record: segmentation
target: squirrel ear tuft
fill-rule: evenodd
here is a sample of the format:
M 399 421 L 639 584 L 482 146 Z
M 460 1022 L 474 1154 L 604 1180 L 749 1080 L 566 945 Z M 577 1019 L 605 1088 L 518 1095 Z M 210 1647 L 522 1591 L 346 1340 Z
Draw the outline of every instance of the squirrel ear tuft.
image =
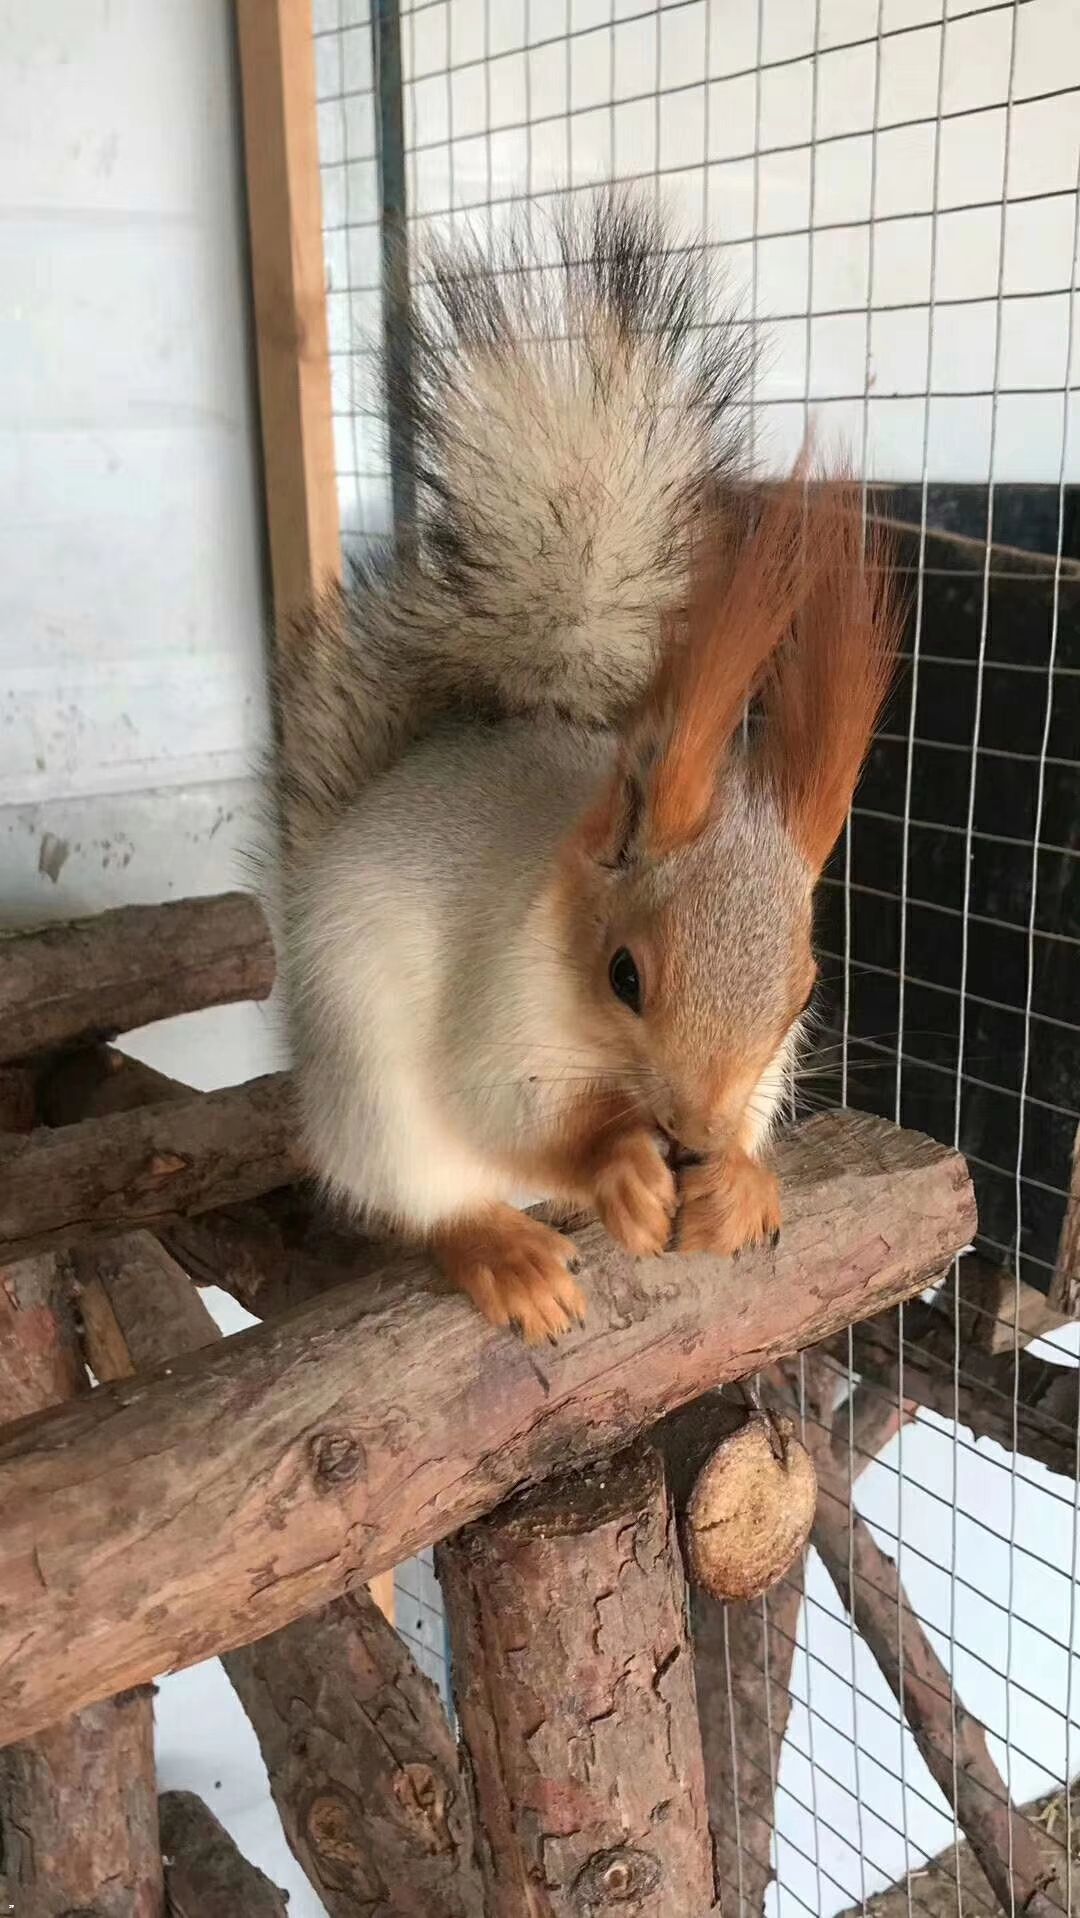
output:
M 862 487 L 847 474 L 833 483 L 817 483 L 807 492 L 807 521 L 813 556 L 804 596 L 788 639 L 773 655 L 763 688 L 762 764 L 789 827 L 815 873 L 820 872 L 840 834 L 891 681 L 906 610 L 897 586 L 894 545 L 885 527 L 864 519 Z
M 747 498 L 733 506 L 700 543 L 689 601 L 678 629 L 671 636 L 646 709 L 656 747 L 643 777 L 644 797 L 643 837 L 646 852 L 657 858 L 695 840 L 707 823 L 714 805 L 718 775 L 747 704 L 757 688 L 769 658 L 791 628 L 805 590 L 808 545 L 804 460 L 790 477 L 759 501 Z

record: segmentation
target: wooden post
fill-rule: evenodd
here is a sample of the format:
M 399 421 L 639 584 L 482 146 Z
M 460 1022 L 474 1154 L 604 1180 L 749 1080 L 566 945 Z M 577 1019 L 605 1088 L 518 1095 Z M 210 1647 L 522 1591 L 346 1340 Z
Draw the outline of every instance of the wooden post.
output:
M 275 615 L 279 623 L 301 611 L 314 594 L 340 577 L 339 515 L 332 422 L 311 0 L 237 0 L 248 204 L 266 501 Z
M 717 1910 L 683 1573 L 660 1455 L 647 1446 L 573 1475 L 558 1476 L 445 1543 L 437 1558 L 450 1623 L 455 1693 L 473 1784 L 490 1918 L 574 1918 L 629 1907 L 652 1918 L 700 1918 Z
M 96 1698 L 272 1631 L 491 1509 L 518 1485 L 610 1452 L 710 1385 L 756 1371 L 771 1358 L 829 1337 L 854 1316 L 912 1296 L 971 1236 L 975 1213 L 968 1174 L 956 1153 L 860 1114 L 824 1114 L 785 1139 L 777 1152 L 786 1195 L 782 1243 L 730 1261 L 676 1254 L 633 1263 L 596 1228 L 581 1234 L 590 1323 L 541 1356 L 484 1323 L 465 1300 L 435 1288 L 421 1261 L 378 1289 L 343 1286 L 316 1302 L 138 1380 L 118 1383 L 0 1434 L 0 1724 L 10 1737 L 25 1736 Z M 44 1590 L 34 1568 L 49 1564 Z
M 258 1868 L 244 1860 L 228 1833 L 200 1799 L 187 1792 L 175 1791 L 162 1794 L 160 1801 L 161 1846 L 164 1856 L 169 1918 L 287 1918 L 286 1898 Z
M 435 1689 L 417 1669 L 396 1632 L 362 1590 L 226 1656 L 224 1666 L 255 1729 L 279 1813 L 294 1851 L 332 1918 L 352 1918 L 358 1903 L 382 1897 L 398 1918 L 482 1918 L 471 1822 L 452 1732 Z M 220 1334 L 191 1281 L 149 1234 L 135 1234 L 77 1251 L 72 1259 L 90 1362 L 100 1380 L 128 1377 L 219 1341 Z
M 0 1905 L 22 1918 L 54 1918 L 91 1910 L 97 1918 L 164 1918 L 164 1893 L 158 1840 L 151 1693 L 141 1690 L 95 1704 L 0 1753 Z M 15 1419 L 87 1389 L 64 1282 L 55 1261 L 47 1257 L 0 1270 L 0 1408 Z

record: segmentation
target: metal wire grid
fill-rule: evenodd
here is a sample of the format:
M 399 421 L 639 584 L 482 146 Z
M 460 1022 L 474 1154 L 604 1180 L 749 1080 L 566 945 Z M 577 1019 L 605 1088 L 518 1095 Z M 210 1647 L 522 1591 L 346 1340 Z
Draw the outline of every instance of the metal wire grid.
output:
M 1080 41 L 1070 9 L 1052 0 L 657 0 L 403 0 L 401 15 L 408 206 L 416 259 L 428 234 L 499 220 L 508 208 L 613 178 L 652 187 L 719 256 L 734 294 L 770 346 L 754 390 L 753 435 L 766 471 L 789 458 L 812 416 L 823 440 L 840 431 L 908 524 L 913 600 L 906 683 L 876 745 L 870 777 L 829 880 L 824 947 L 834 995 L 839 1095 L 957 1140 L 968 1152 L 993 1229 L 981 1241 L 1017 1272 L 1046 1283 L 1064 1205 L 1080 1078 L 1075 959 L 1080 930 L 1076 880 L 1080 653 L 1072 494 L 1080 459 L 1071 411 L 1076 379 Z M 1076 1488 L 927 1415 L 905 1429 L 860 1481 L 857 1504 L 899 1564 L 913 1607 L 999 1753 L 1005 1785 L 1018 1799 L 1073 1776 Z M 921 1864 L 960 1834 L 851 1620 L 811 1563 L 790 1684 L 794 1706 L 780 1756 L 773 1906 L 829 1914 L 900 1878 L 911 1918 L 923 1905 Z M 367 0 L 315 0 L 338 466 L 347 543 L 389 530 L 390 479 L 376 361 L 380 295 L 376 109 Z M 790 1648 L 762 1602 L 761 1671 L 780 1668 Z M 972 488 L 960 516 L 972 545 L 947 544 L 957 482 Z M 1014 548 L 1032 544 L 1023 520 L 1043 519 L 1041 576 Z M 1007 613 L 1035 596 L 1027 635 L 1010 650 Z M 942 983 L 926 956 L 954 938 L 953 973 Z M 1071 1911 L 1072 1806 L 1065 1795 L 1066 1880 Z M 1075 1361 L 1071 1327 L 1051 1341 L 1058 1363 Z M 949 678 L 965 698 L 950 716 Z M 952 1385 L 965 1380 L 958 1338 Z

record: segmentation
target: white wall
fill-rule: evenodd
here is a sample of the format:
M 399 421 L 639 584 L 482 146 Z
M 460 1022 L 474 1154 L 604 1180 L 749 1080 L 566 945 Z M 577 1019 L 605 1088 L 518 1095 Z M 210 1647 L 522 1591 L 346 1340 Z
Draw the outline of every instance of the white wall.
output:
M 25 923 L 124 902 L 221 889 L 237 882 L 237 848 L 250 833 L 251 764 L 265 724 L 262 655 L 265 611 L 257 427 L 249 352 L 244 221 L 230 8 L 226 0 L 55 1 L 32 7 L 10 0 L 0 7 L 3 76 L 0 149 L 0 887 L 4 922 Z M 266 1015 L 232 1011 L 183 1030 L 188 1077 L 261 1069 Z
M 0 6 L 0 926 L 56 919 L 117 904 L 220 890 L 236 883 L 252 824 L 251 762 L 264 735 L 264 590 L 257 416 L 252 393 L 239 128 L 229 0 L 9 0 Z M 293 1893 L 294 1918 L 317 1918 L 322 1909 L 287 1853 L 253 1737 L 216 1662 L 165 1682 L 158 1709 L 160 1783 L 199 1788 L 247 1851 Z M 132 1047 L 177 1076 L 212 1085 L 267 1069 L 279 1049 L 273 1013 L 232 1007 L 151 1028 Z M 222 1300 L 227 1330 L 246 1316 Z

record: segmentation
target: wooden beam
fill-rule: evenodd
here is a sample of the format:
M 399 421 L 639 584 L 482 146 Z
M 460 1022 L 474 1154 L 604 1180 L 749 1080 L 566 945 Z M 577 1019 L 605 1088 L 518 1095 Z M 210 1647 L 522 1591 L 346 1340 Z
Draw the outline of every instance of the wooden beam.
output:
M 339 514 L 333 437 L 311 0 L 237 0 L 247 191 L 266 502 L 275 615 L 279 622 L 292 617 L 340 574 Z
M 263 1199 L 157 1223 L 163 1251 L 183 1269 L 181 1276 L 188 1294 L 191 1280 L 225 1289 L 257 1317 L 268 1317 L 330 1290 L 335 1283 L 353 1282 L 405 1258 L 404 1247 L 367 1240 L 333 1225 L 309 1192 L 284 1186 Z M 96 1046 L 55 1058 L 37 1078 L 37 1103 L 47 1124 L 59 1125 L 131 1111 L 150 1103 L 175 1104 L 198 1096 L 191 1089 L 110 1047 Z M 371 1579 L 369 1588 L 382 1613 L 393 1622 L 396 1608 L 394 1573 L 391 1568 Z M 103 1337 L 111 1308 L 100 1304 L 100 1286 L 84 1297 L 84 1312 L 103 1311 Z M 191 1348 L 180 1340 L 139 1361 L 148 1365 Z M 170 1305 L 184 1318 L 186 1307 L 173 1288 Z M 103 1372 L 95 1366 L 98 1377 L 123 1376 L 122 1371 Z M 144 1250 L 138 1266 L 150 1255 Z
M 111 1036 L 177 1014 L 233 1002 L 266 998 L 274 982 L 274 952 L 263 912 L 253 896 L 236 892 L 155 905 L 117 908 L 86 919 L 31 930 L 0 933 L 0 1061 L 26 1058 L 45 1050 Z
M 164 1792 L 159 1800 L 161 1844 L 164 1859 L 169 1918 L 287 1918 L 287 1897 L 256 1867 L 244 1859 L 227 1831 L 198 1797 L 185 1791 Z
M 469 1803 L 458 1767 L 456 1745 L 440 1700 L 394 1630 L 391 1594 L 355 1592 L 224 1658 L 225 1668 L 253 1725 L 289 1842 L 332 1918 L 351 1918 L 357 1904 L 381 1894 L 400 1918 L 482 1918 Z M 79 1249 L 70 1261 L 82 1312 L 89 1361 L 100 1380 L 128 1377 L 216 1341 L 221 1336 L 192 1283 L 149 1234 L 134 1234 L 106 1245 Z
M 1078 1128 L 1074 1143 L 1065 1214 L 1061 1230 L 1054 1274 L 1051 1278 L 1047 1306 L 1070 1318 L 1080 1315 L 1080 1128 Z
M 198 1284 L 221 1286 L 257 1317 L 268 1318 L 327 1293 L 335 1284 L 353 1283 L 407 1262 L 407 1249 L 399 1242 L 373 1240 L 335 1220 L 309 1188 L 283 1187 L 258 1198 L 163 1222 L 156 1228 L 166 1247 Z M 37 1079 L 36 1094 L 41 1117 L 48 1125 L 69 1125 L 87 1118 L 132 1111 L 143 1105 L 174 1103 L 195 1097 L 191 1089 L 111 1047 L 98 1046 L 52 1059 Z
M 56 1250 L 97 1236 L 161 1224 L 180 1215 L 250 1198 L 301 1177 L 304 1168 L 295 1146 L 291 1086 L 287 1074 L 275 1074 L 219 1091 L 193 1094 L 183 1101 L 132 1110 L 59 1128 L 41 1127 L 27 1135 L 0 1137 L 0 1259 L 12 1261 L 43 1250 Z
M 614 1449 L 710 1385 L 757 1371 L 773 1357 L 821 1341 L 852 1319 L 914 1294 L 973 1234 L 975 1205 L 966 1168 L 956 1153 L 859 1113 L 820 1115 L 781 1143 L 776 1157 L 786 1190 L 783 1240 L 735 1261 L 677 1255 L 633 1263 L 596 1228 L 581 1234 L 590 1322 L 541 1357 L 483 1322 L 464 1299 L 439 1291 L 422 1262 L 376 1291 L 345 1286 L 282 1320 L 239 1335 L 154 1375 L 101 1388 L 86 1400 L 0 1434 L 0 1728 L 17 1738 L 95 1698 L 266 1634 L 489 1510 L 518 1485 Z
M 151 1692 L 142 1688 L 95 1704 L 0 1752 L 0 1906 L 24 1918 L 54 1918 L 91 1910 L 98 1918 L 164 1918 L 164 1894 L 158 1838 Z M 51 1257 L 0 1270 L 0 1406 L 7 1417 L 24 1417 L 88 1389 L 65 1277 Z
M 1074 1367 L 1050 1363 L 1024 1352 L 991 1353 L 960 1343 L 959 1364 L 948 1295 L 938 1306 L 916 1308 L 904 1316 L 903 1391 L 906 1404 L 922 1406 L 969 1429 L 976 1438 L 992 1438 L 1007 1451 L 1015 1450 L 1071 1480 L 1077 1476 L 1080 1375 Z M 862 1404 L 872 1395 L 896 1408 L 899 1379 L 897 1321 L 892 1316 L 871 1319 L 857 1327 L 852 1340 L 855 1367 L 866 1388 Z M 847 1339 L 831 1351 L 834 1361 L 847 1368 Z M 847 1451 L 848 1433 L 842 1420 L 835 1439 L 838 1452 Z
M 1033 1918 L 1060 1918 L 1061 1908 L 1046 1888 L 1048 1875 L 1035 1838 L 1021 1811 L 1010 1802 L 1008 1790 L 990 1754 L 984 1727 L 965 1709 L 904 1590 L 896 1562 L 880 1549 L 867 1523 L 852 1509 L 850 1476 L 837 1461 L 828 1424 L 806 1420 L 806 1440 L 818 1470 L 819 1502 L 811 1539 L 841 1599 L 895 1697 L 928 1770 L 949 1803 L 1004 1912 L 1015 1908 Z
M 663 1912 L 666 1918 L 701 1918 L 718 1911 L 686 1609 L 685 1581 L 660 1455 L 644 1444 L 589 1469 L 555 1477 L 447 1541 L 437 1558 L 450 1626 L 455 1697 L 475 1801 L 488 1918 L 517 1918 L 533 1910 L 561 1918 L 624 1906 Z

